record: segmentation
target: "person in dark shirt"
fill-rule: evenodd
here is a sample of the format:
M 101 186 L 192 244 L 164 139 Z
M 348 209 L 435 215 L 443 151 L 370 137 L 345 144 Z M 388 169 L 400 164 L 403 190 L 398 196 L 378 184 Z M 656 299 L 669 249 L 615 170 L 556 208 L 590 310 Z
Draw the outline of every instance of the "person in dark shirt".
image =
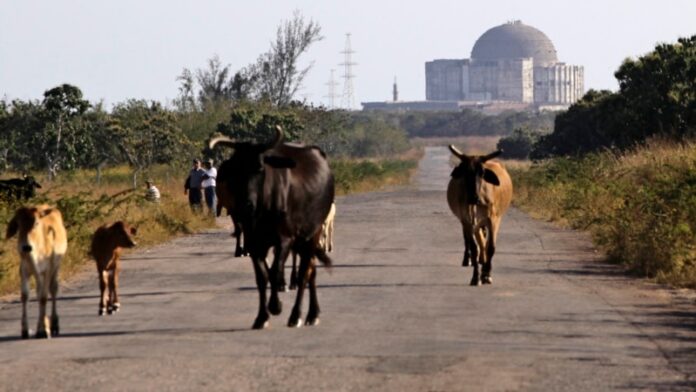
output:
M 192 168 L 190 171 L 185 183 L 185 192 L 188 196 L 190 206 L 193 211 L 202 211 L 202 186 L 203 176 L 205 172 L 201 167 L 201 161 L 198 159 L 193 159 Z

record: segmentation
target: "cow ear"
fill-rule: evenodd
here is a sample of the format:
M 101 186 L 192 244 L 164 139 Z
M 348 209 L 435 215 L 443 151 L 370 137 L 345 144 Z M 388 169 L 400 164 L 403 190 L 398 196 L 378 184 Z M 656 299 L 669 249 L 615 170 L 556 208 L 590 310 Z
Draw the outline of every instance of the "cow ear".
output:
M 293 159 L 284 157 L 276 156 L 264 156 L 264 163 L 272 167 L 277 168 L 293 168 L 296 166 L 296 162 Z
M 12 237 L 17 233 L 18 229 L 18 225 L 16 216 L 12 218 L 12 219 L 8 224 L 6 232 L 6 239 L 8 239 Z
M 137 228 L 133 227 L 131 227 L 130 230 L 130 234 L 132 235 L 136 235 L 137 233 Z
M 498 177 L 492 170 L 488 169 L 484 169 L 483 179 L 487 182 L 497 186 L 501 185 Z

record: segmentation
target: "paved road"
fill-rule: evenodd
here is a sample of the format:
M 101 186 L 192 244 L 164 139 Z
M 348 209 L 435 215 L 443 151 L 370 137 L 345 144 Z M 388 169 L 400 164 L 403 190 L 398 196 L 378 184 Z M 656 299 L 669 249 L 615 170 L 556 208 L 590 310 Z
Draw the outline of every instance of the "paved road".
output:
M 63 335 L 50 341 L 20 340 L 20 304 L 12 300 L 0 303 L 0 391 L 40 390 L 67 391 L 166 390 L 358 391 L 377 390 L 400 391 L 509 391 L 694 390 L 696 386 L 696 307 L 688 292 L 676 292 L 623 277 L 616 269 L 602 264 L 586 237 L 533 220 L 513 209 L 503 221 L 492 286 L 468 287 L 471 269 L 459 267 L 462 245 L 459 226 L 446 207 L 444 191 L 448 174 L 446 149 L 429 148 L 421 166 L 414 187 L 345 197 L 338 200 L 336 265 L 331 274 L 322 269 L 318 276 L 322 321 L 319 326 L 290 329 L 284 326 L 294 293 L 281 294 L 286 311 L 271 320 L 271 329 L 260 331 L 249 330 L 256 313 L 257 298 L 251 265 L 246 259 L 232 258 L 233 245 L 227 230 L 217 230 L 179 239 L 160 247 L 127 255 L 121 279 L 123 310 L 115 316 L 97 318 L 97 274 L 90 269 L 63 288 L 59 306 Z M 36 303 L 29 310 L 34 326 Z

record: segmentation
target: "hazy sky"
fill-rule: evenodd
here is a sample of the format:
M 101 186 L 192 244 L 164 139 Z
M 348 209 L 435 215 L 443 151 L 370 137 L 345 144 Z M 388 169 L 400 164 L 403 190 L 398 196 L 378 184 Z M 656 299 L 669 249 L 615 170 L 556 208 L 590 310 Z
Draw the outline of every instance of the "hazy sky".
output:
M 356 102 L 391 100 L 392 82 L 397 77 L 401 100 L 421 100 L 425 98 L 424 62 L 438 58 L 468 58 L 476 39 L 489 28 L 517 19 L 542 31 L 554 42 L 560 61 L 585 67 L 585 88 L 617 88 L 613 73 L 624 58 L 648 53 L 657 42 L 674 42 L 678 37 L 696 34 L 696 0 L 583 0 L 579 1 L 513 0 L 450 1 L 306 0 L 242 1 L 112 0 L 66 1 L 60 0 L 0 0 L 0 98 L 40 99 L 44 91 L 61 83 L 76 84 L 90 101 L 104 100 L 109 105 L 130 98 L 139 98 L 166 101 L 176 98 L 178 85 L 176 78 L 184 67 L 195 69 L 204 66 L 207 59 L 216 54 L 234 70 L 253 62 L 268 49 L 280 22 L 291 17 L 294 9 L 321 24 L 324 39 L 312 46 L 304 58 L 305 63 L 314 62 L 300 94 L 309 101 L 327 103 L 329 71 L 336 68 L 337 79 L 344 72 L 340 66 L 346 33 L 351 32 L 355 66 L 354 86 Z

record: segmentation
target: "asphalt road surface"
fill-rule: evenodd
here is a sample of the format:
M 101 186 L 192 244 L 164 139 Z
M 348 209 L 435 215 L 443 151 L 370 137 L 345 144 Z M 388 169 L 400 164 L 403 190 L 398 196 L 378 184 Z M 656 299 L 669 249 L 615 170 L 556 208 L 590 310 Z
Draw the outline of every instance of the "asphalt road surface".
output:
M 696 308 L 692 292 L 675 291 L 624 276 L 617 268 L 604 265 L 586 236 L 534 220 L 514 208 L 504 217 L 493 269 L 493 286 L 470 287 L 471 268 L 460 267 L 463 246 L 460 226 L 448 210 L 444 191 L 448 180 L 448 150 L 441 148 L 428 148 L 413 186 L 344 197 L 337 199 L 335 268 L 330 272 L 320 268 L 317 279 L 322 322 L 318 326 L 293 329 L 285 327 L 295 292 L 281 294 L 285 312 L 271 319 L 271 328 L 260 331 L 249 330 L 256 315 L 257 298 L 252 267 L 247 258 L 232 258 L 233 241 L 227 228 L 178 239 L 168 244 L 127 254 L 121 276 L 122 310 L 113 316 L 98 317 L 98 281 L 92 266 L 61 288 L 59 307 L 62 335 L 49 340 L 20 340 L 20 305 L 15 296 L 0 302 L 0 391 L 192 391 L 196 390 L 231 391 L 509 391 L 696 390 Z M 36 328 L 37 304 L 30 303 L 30 328 Z

